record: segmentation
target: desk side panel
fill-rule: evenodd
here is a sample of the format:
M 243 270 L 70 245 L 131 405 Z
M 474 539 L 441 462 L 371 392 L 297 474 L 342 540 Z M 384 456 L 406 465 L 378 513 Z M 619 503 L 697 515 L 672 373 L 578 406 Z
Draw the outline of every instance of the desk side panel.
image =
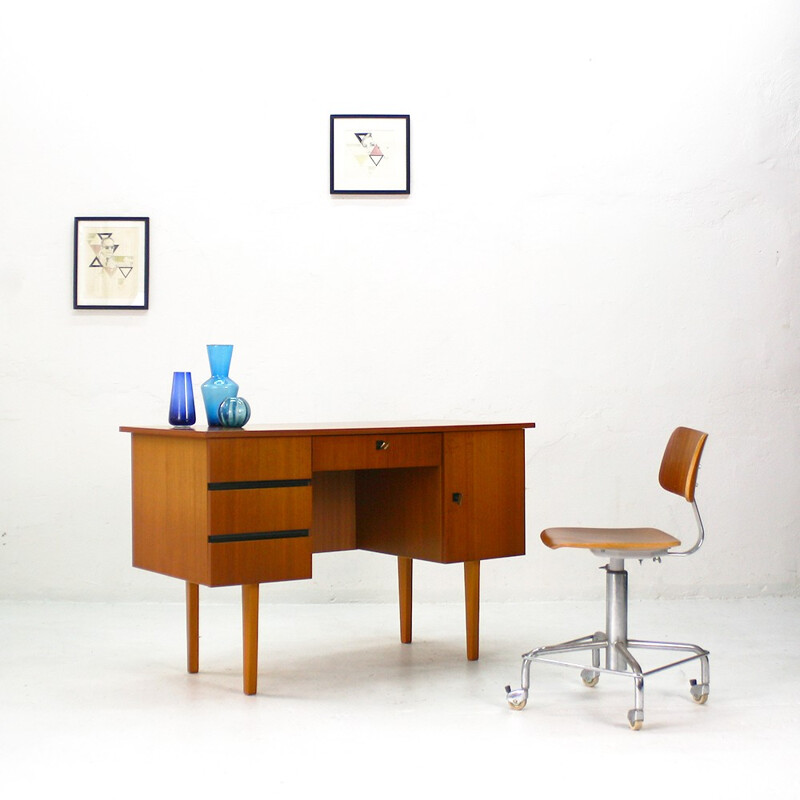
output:
M 205 583 L 207 572 L 207 491 L 206 442 L 201 440 L 179 439 L 133 434 L 132 442 L 133 566 L 197 583 Z

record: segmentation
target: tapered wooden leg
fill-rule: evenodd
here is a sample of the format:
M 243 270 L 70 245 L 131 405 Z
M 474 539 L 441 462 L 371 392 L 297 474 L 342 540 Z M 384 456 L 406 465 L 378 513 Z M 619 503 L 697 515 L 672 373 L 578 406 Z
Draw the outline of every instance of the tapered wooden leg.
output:
M 243 639 L 243 689 L 245 694 L 252 695 L 257 692 L 258 648 L 259 596 L 259 584 L 242 585 Z
M 199 588 L 198 584 L 186 582 L 186 619 L 187 641 L 187 672 L 192 673 L 197 673 L 199 669 Z
M 410 643 L 412 639 L 412 594 L 413 572 L 413 562 L 411 558 L 403 557 L 398 557 L 398 575 L 400 619 L 400 637 L 402 643 Z
M 480 590 L 480 561 L 464 562 L 466 619 L 467 659 L 473 661 L 479 659 L 479 612 Z

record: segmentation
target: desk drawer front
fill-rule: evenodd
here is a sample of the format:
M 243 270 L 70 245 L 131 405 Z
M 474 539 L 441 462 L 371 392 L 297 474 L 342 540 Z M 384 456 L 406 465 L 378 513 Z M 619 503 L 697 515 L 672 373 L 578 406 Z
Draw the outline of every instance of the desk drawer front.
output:
M 312 516 L 311 486 L 302 487 L 247 489 L 208 492 L 209 528 L 209 535 L 241 534 L 303 529 L 310 529 Z
M 208 586 L 219 586 L 311 578 L 312 565 L 310 537 L 306 535 L 268 540 L 236 541 L 221 543 L 212 543 L 208 544 L 209 558 Z
M 437 466 L 441 463 L 442 437 L 437 433 L 424 434 L 404 434 L 333 436 L 319 436 L 314 438 L 312 464 L 314 471 L 340 471 L 370 469 Z
M 311 437 L 237 437 L 233 438 L 216 438 L 208 441 L 208 480 L 210 484 L 222 483 L 301 479 L 311 479 Z

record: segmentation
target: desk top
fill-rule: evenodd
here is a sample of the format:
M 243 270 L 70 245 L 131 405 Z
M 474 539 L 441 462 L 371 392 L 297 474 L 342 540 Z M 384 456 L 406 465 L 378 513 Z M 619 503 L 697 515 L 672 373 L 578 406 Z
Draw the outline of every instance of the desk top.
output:
M 229 428 L 199 425 L 182 428 L 167 426 L 121 426 L 119 431 L 135 434 L 209 438 L 224 437 L 271 437 L 304 435 L 313 436 L 328 436 L 348 434 L 386 434 L 440 432 L 462 432 L 492 430 L 505 430 L 536 427 L 534 422 L 501 422 L 419 421 L 392 422 L 309 423 L 284 423 L 257 425 L 248 425 L 242 428 Z

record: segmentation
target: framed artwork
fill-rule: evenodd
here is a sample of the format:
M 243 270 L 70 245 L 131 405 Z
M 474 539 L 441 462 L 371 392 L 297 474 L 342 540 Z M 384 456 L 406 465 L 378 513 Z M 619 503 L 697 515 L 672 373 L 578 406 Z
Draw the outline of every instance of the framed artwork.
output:
M 149 300 L 149 217 L 76 217 L 74 232 L 74 265 L 73 308 L 78 309 L 147 309 Z
M 330 115 L 330 194 L 410 194 L 410 119 L 409 115 Z

